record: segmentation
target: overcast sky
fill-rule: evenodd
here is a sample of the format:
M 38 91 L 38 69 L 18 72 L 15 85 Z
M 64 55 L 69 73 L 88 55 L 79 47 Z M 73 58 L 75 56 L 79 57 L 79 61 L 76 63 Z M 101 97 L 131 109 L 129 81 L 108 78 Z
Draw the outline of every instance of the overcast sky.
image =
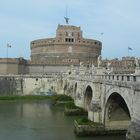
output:
M 139 57 L 140 55 L 140 0 L 0 0 L 0 57 L 6 57 L 6 46 L 8 42 L 13 47 L 8 49 L 8 57 L 22 57 L 30 59 L 30 42 L 33 40 L 42 38 L 55 37 L 56 28 L 58 24 L 65 24 L 64 19 L 65 14 L 66 16 L 66 6 L 68 10 L 68 15 L 70 18 L 70 25 L 81 26 L 85 38 L 89 38 L 94 39 L 101 40 L 103 44 L 102 54 L 103 58 L 120 58 L 128 55 L 128 46 L 134 50 L 130 51 L 129 50 L 130 56 L 135 56 Z M 100 34 L 103 33 L 103 35 Z

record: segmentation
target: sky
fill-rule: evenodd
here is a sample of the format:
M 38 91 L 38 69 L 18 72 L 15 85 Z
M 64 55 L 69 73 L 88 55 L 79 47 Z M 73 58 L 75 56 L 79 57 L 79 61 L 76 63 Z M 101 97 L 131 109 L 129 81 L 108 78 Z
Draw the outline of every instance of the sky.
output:
M 31 55 L 30 46 L 30 42 L 35 39 L 48 38 L 55 37 L 56 31 L 58 24 L 65 24 L 64 17 L 66 14 L 66 8 L 67 10 L 68 16 L 70 19 L 70 25 L 80 26 L 83 31 L 83 36 L 86 38 L 96 39 L 102 41 L 102 57 L 110 59 L 116 58 L 120 58 L 124 56 L 131 56 L 140 57 L 140 0 L 0 0 L 0 57 L 7 57 L 7 43 L 13 47 L 8 48 L 8 57 L 23 57 L 30 60 L 30 53 Z M 133 49 L 128 51 L 128 46 Z

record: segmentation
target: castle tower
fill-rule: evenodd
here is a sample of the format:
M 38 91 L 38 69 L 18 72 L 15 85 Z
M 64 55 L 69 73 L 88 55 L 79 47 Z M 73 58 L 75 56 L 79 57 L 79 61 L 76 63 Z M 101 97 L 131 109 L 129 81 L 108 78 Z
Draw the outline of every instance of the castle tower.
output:
M 91 64 L 97 65 L 97 59 L 99 55 L 101 55 L 102 44 L 100 41 L 91 39 L 87 39 L 83 38 L 83 33 L 80 27 L 70 25 L 66 24 L 68 25 L 58 25 L 56 32 L 56 36 L 55 38 L 51 38 L 35 40 L 31 42 L 31 63 L 48 65 L 57 66 L 68 66 L 72 65 L 77 66 L 81 63 L 79 62 L 83 62 L 84 65 L 93 65 Z

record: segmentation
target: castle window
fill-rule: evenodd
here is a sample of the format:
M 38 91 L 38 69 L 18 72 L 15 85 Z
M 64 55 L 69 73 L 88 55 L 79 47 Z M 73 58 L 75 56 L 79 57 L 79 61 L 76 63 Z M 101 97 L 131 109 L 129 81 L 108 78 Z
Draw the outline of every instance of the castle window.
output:
M 95 42 L 95 46 L 97 43 L 98 42 Z
M 127 81 L 130 81 L 130 77 L 128 75 L 127 77 Z
M 65 38 L 65 42 L 74 42 L 74 39 L 72 38 Z
M 133 76 L 133 81 L 136 82 L 136 76 Z

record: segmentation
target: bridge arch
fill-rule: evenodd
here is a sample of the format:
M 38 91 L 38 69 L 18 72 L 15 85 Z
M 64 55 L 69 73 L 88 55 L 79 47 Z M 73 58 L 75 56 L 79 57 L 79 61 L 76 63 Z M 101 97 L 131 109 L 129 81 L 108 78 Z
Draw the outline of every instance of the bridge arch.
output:
M 87 111 L 89 109 L 93 96 L 93 91 L 91 86 L 89 84 L 86 88 L 84 96 L 84 107 Z
M 129 107 L 127 102 L 124 97 L 120 94 L 116 92 L 114 92 L 108 96 L 105 106 L 104 120 L 105 128 L 108 129 L 123 129 L 123 130 L 128 128 L 129 123 L 130 125 L 131 117 Z

